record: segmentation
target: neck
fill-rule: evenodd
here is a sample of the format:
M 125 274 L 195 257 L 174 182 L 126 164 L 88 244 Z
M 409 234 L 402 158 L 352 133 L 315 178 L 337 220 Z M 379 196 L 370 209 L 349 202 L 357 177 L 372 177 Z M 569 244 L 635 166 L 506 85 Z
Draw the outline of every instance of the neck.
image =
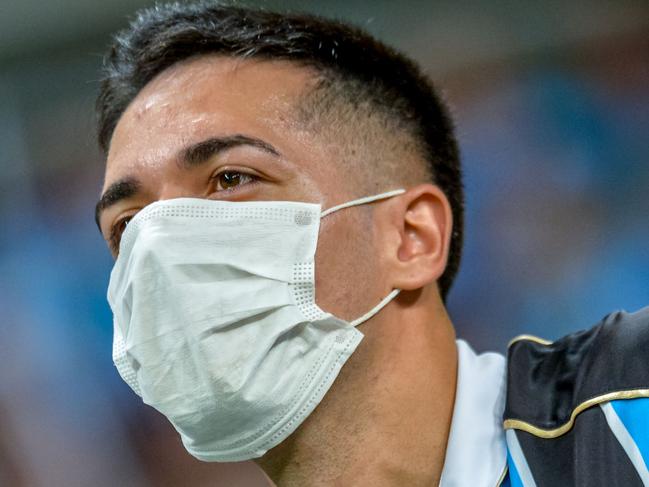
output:
M 430 307 L 430 297 L 423 292 L 414 296 L 405 293 L 371 320 L 359 328 L 365 335 L 364 340 L 343 368 L 338 378 L 320 405 L 290 438 L 256 461 L 278 487 L 309 486 L 343 486 L 370 485 L 378 487 L 399 485 L 420 486 L 437 486 L 441 475 L 453 409 L 457 369 L 457 357 L 453 328 L 441 302 L 434 300 L 436 306 Z

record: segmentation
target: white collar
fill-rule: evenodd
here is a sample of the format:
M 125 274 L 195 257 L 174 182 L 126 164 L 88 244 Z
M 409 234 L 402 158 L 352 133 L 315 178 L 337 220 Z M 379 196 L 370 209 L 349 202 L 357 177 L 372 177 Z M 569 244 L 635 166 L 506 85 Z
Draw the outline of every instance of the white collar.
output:
M 476 354 L 464 340 L 457 340 L 458 356 L 458 374 L 454 409 L 440 487 L 495 487 L 505 469 L 507 452 L 502 419 L 505 404 L 506 378 L 505 357 L 496 353 Z

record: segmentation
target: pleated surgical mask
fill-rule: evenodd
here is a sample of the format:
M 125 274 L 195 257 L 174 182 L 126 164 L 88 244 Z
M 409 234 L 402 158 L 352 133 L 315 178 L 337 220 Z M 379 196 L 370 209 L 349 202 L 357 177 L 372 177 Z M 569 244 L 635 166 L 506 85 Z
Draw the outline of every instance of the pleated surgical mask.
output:
M 156 202 L 146 207 L 133 218 L 123 235 L 118 257 L 110 278 L 108 298 L 114 317 L 113 360 L 121 376 L 144 401 L 165 415 L 177 430 L 187 451 L 200 460 L 227 462 L 258 458 L 288 437 L 317 406 L 364 335 L 355 326 L 370 318 L 398 294 L 395 289 L 364 316 L 349 322 L 338 318 L 316 306 L 314 262 L 321 218 L 342 209 L 396 196 L 405 190 L 397 190 L 343 204 L 322 212 L 318 204 L 268 201 L 232 202 L 185 198 Z

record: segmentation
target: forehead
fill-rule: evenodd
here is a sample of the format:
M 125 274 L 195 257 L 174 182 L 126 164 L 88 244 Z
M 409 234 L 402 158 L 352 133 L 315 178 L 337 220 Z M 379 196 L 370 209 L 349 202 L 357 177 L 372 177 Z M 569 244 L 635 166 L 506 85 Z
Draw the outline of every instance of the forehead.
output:
M 157 161 L 168 159 L 180 148 L 209 136 L 242 133 L 251 134 L 280 146 L 289 139 L 295 140 L 301 129 L 295 117 L 295 105 L 301 95 L 314 81 L 313 71 L 290 62 L 246 60 L 213 56 L 188 60 L 168 68 L 147 84 L 129 105 L 115 127 L 107 159 L 106 176 L 107 183 L 138 167 L 153 164 Z

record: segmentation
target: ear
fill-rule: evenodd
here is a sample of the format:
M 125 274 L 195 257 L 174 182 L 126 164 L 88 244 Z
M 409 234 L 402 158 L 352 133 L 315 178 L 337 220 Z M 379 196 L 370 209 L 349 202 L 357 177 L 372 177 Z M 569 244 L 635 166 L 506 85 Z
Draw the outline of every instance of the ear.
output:
M 390 222 L 382 222 L 392 227 L 384 234 L 391 236 L 386 243 L 387 256 L 385 255 L 393 288 L 405 290 L 416 290 L 436 281 L 440 278 L 446 267 L 453 224 L 450 203 L 440 188 L 431 184 L 423 184 L 411 188 L 397 199 L 391 207 Z

